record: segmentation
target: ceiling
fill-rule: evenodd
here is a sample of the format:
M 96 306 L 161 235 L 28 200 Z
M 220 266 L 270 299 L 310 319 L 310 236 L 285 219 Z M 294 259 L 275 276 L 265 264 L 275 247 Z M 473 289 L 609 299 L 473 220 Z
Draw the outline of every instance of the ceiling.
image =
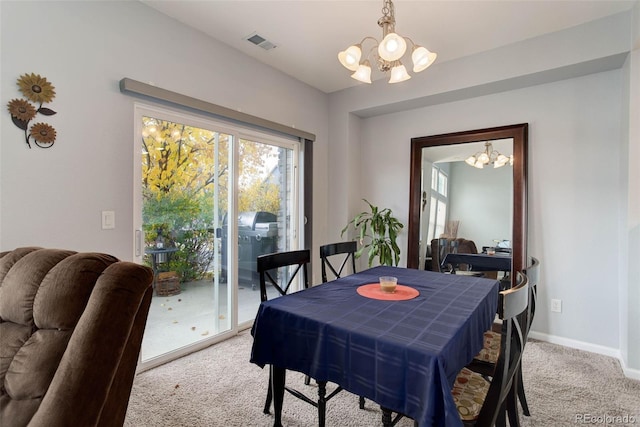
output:
M 462 162 L 471 155 L 485 150 L 485 141 L 471 142 L 460 144 L 427 147 L 422 151 L 424 160 L 434 163 L 453 162 Z M 497 140 L 491 140 L 492 148 L 502 154 L 509 156 L 513 154 L 513 139 L 499 139 Z
M 337 53 L 369 36 L 380 40 L 382 31 L 377 22 L 382 15 L 382 0 L 339 1 L 335 0 L 259 1 L 232 0 L 140 0 L 145 4 L 218 40 L 313 87 L 327 93 L 362 84 L 350 78 L 351 72 L 341 66 L 337 59 Z M 599 0 L 594 1 L 582 0 L 503 0 L 493 1 L 425 0 L 419 1 L 395 0 L 396 32 L 438 54 L 437 63 L 488 50 L 544 34 L 560 30 L 631 9 L 635 1 Z M 256 33 L 277 47 L 267 51 L 245 39 Z M 374 69 L 371 80 L 387 77 Z M 409 59 L 404 61 L 406 66 L 410 64 Z

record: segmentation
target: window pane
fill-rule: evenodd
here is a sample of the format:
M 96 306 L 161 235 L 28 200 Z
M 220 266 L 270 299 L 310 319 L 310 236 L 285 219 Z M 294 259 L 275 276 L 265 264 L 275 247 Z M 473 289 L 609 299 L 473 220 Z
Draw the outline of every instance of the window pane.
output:
M 441 194 L 446 197 L 447 195 L 447 177 L 444 173 L 440 172 L 439 171 L 438 178 L 438 192 Z
M 441 201 L 437 201 L 436 220 L 436 225 L 435 236 L 440 237 L 444 233 L 446 221 L 447 205 Z
M 436 220 L 436 216 L 437 200 L 435 197 L 431 197 L 430 209 L 429 216 L 429 227 L 427 240 L 427 244 L 430 244 L 431 240 L 435 238 Z
M 437 191 L 438 187 L 437 188 L 438 176 L 438 170 L 436 167 L 432 167 L 431 187 L 433 190 Z

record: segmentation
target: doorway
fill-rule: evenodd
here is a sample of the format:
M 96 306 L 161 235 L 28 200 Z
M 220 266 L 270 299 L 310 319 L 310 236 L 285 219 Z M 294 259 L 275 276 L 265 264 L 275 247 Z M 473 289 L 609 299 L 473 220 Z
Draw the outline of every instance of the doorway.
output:
M 250 326 L 260 304 L 255 259 L 260 254 L 294 249 L 300 246 L 297 229 L 299 216 L 297 188 L 299 149 L 297 142 L 223 124 L 204 118 L 149 106 L 136 105 L 136 136 L 135 195 L 136 217 L 134 221 L 136 233 L 134 248 L 136 261 L 154 268 L 154 291 L 141 351 L 141 368 L 146 369 L 225 339 Z

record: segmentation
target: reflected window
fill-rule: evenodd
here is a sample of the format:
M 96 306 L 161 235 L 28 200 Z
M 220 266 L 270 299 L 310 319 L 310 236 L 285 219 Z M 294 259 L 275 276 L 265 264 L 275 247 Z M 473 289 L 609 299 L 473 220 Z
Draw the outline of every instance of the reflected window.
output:
M 428 237 L 427 243 L 428 242 L 444 233 L 446 224 L 448 200 L 448 175 L 435 164 L 432 167 L 432 180 L 431 185 L 432 191 L 431 198 Z

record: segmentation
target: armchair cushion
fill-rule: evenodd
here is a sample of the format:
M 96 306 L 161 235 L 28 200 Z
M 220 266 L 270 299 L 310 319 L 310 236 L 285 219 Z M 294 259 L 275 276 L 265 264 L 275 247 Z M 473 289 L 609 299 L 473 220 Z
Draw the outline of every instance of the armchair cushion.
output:
M 152 271 L 147 267 L 119 260 L 112 255 L 30 247 L 0 253 L 0 422 L 2 426 L 122 425 L 125 414 L 151 298 Z

